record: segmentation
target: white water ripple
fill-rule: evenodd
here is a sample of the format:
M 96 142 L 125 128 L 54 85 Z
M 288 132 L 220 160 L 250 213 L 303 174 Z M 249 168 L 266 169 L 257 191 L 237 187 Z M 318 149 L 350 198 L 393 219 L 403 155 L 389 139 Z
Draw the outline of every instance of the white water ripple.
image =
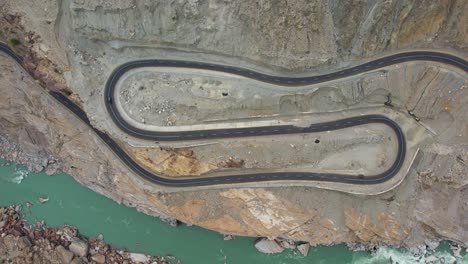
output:
M 29 171 L 27 170 L 17 170 L 19 171 L 15 171 L 12 175 L 13 178 L 10 180 L 14 183 L 19 184 L 29 175 Z
M 414 264 L 419 263 L 423 264 L 428 263 L 429 259 L 424 256 L 415 256 L 409 252 L 387 247 L 380 247 L 376 252 L 373 257 L 357 257 L 353 259 L 352 263 L 367 264 L 385 264 L 383 263 Z M 439 252 L 435 251 L 433 255 L 440 259 L 439 260 L 431 263 L 437 264 L 440 263 L 454 263 L 457 259 L 448 252 Z M 458 259 L 459 262 L 464 260 Z

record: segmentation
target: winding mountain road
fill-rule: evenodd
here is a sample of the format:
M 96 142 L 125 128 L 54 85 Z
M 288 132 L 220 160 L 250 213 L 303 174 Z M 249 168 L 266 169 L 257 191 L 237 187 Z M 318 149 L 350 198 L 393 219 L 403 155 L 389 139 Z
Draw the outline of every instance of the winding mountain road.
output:
M 120 77 L 126 72 L 132 69 L 144 67 L 173 67 L 199 69 L 224 72 L 234 74 L 261 81 L 286 86 L 303 86 L 337 79 L 408 61 L 430 61 L 448 64 L 468 72 L 468 63 L 464 60 L 452 55 L 435 52 L 406 52 L 385 57 L 354 67 L 323 75 L 308 77 L 294 77 L 274 76 L 236 67 L 204 63 L 169 60 L 143 60 L 125 63 L 117 68 L 110 76 L 105 88 L 105 101 L 106 107 L 113 121 L 121 130 L 130 135 L 142 139 L 162 141 L 173 141 L 220 138 L 307 133 L 327 131 L 374 123 L 384 124 L 393 130 L 396 135 L 398 147 L 396 160 L 386 171 L 375 175 L 349 175 L 328 173 L 294 172 L 261 173 L 208 177 L 184 178 L 166 178 L 148 171 L 131 158 L 111 137 L 92 126 L 84 111 L 62 94 L 57 92 L 49 92 L 55 99 L 66 107 L 90 127 L 113 151 L 128 168 L 141 177 L 155 184 L 171 187 L 190 187 L 253 182 L 278 181 L 318 181 L 357 184 L 375 184 L 384 182 L 395 176 L 401 168 L 405 160 L 406 154 L 406 142 L 403 132 L 397 123 L 385 116 L 379 115 L 368 115 L 348 118 L 335 121 L 313 124 L 308 127 L 297 127 L 289 125 L 279 126 L 208 130 L 169 132 L 147 131 L 136 128 L 127 123 L 122 117 L 115 106 L 114 89 Z M 7 46 L 0 42 L 0 50 L 11 57 L 20 64 L 22 64 L 22 58 L 16 54 Z

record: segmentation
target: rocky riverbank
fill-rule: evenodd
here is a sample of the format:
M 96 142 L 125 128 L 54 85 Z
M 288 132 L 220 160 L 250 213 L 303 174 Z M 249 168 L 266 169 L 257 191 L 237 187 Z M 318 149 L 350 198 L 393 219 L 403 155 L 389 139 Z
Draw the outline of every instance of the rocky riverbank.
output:
M 449 244 L 451 252 L 450 256 L 438 256 L 436 253 L 436 248 L 437 250 L 442 242 L 439 240 L 426 240 L 424 245 L 412 248 L 409 249 L 410 253 L 418 259 L 419 259 L 418 263 L 451 263 L 456 264 L 458 260 L 463 260 L 462 251 L 468 252 L 468 249 L 464 249 L 456 243 L 452 242 Z M 279 254 L 286 250 L 291 250 L 293 255 L 301 254 L 303 256 L 308 256 L 311 248 L 310 243 L 296 242 L 289 239 L 281 238 L 272 239 L 264 238 L 258 238 L 255 242 L 255 248 L 260 252 L 266 254 Z M 371 246 L 367 244 L 357 243 L 347 243 L 346 245 L 349 250 L 356 251 L 365 251 L 369 252 L 374 256 L 378 254 L 379 246 Z M 389 256 L 388 260 L 390 264 L 399 263 L 394 261 Z M 446 262 L 451 260 L 456 260 L 452 262 Z
M 124 263 L 129 264 L 136 263 L 147 264 L 145 263 L 158 264 L 178 263 L 180 262 L 171 256 L 162 257 L 158 256 L 150 256 L 138 253 L 128 252 L 122 249 L 118 249 L 106 244 L 102 234 L 95 238 L 86 238 L 80 235 L 76 228 L 66 225 L 54 228 L 48 226 L 43 222 L 32 224 L 23 219 L 21 212 L 21 205 L 16 206 L 0 207 L 0 263 L 26 264 L 30 263 L 38 264 L 43 263 L 60 264 L 64 263 L 77 264 L 93 263 L 102 264 L 108 263 L 112 264 L 119 263 Z

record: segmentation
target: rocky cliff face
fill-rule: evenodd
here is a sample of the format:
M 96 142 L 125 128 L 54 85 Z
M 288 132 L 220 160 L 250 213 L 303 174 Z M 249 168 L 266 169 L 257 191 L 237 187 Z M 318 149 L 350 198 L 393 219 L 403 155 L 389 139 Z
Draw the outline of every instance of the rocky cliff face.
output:
M 0 62 L 0 156 L 28 165 L 34 171 L 46 170 L 50 174 L 62 171 L 71 174 L 82 184 L 113 199 L 152 215 L 174 218 L 224 233 L 271 237 L 284 236 L 297 240 L 326 245 L 343 242 L 383 243 L 411 246 L 422 243 L 426 239 L 447 238 L 467 245 L 467 180 L 468 142 L 466 73 L 452 72 L 451 68 L 407 65 L 404 69 L 377 79 L 364 76 L 351 85 L 358 87 L 363 94 L 380 89 L 396 89 L 400 104 L 411 109 L 437 130 L 437 136 L 427 137 L 422 144 L 415 165 L 398 188 L 377 196 L 358 196 L 318 189 L 294 187 L 274 188 L 249 188 L 167 193 L 146 185 L 124 167 L 88 128 L 47 95 L 43 88 L 9 59 L 2 56 Z M 8 0 L 2 4 L 4 17 L 15 15 L 17 19 L 9 19 L 2 30 L 2 39 L 18 38 L 23 45 L 16 47 L 19 52 L 35 52 L 29 68 L 45 87 L 66 90 L 81 104 L 97 125 L 107 118 L 98 105 L 105 80 L 115 66 L 123 61 L 140 57 L 173 54 L 212 54 L 217 61 L 247 61 L 252 65 L 267 65 L 269 69 L 320 71 L 337 67 L 392 51 L 408 48 L 442 47 L 466 55 L 468 28 L 468 2 L 462 1 L 182 1 L 80 0 L 44 1 Z M 34 32 L 35 39 L 27 39 L 29 30 Z M 177 168 L 170 171 L 185 171 Z
M 416 46 L 420 47 L 449 44 L 454 47 L 466 47 L 468 14 L 462 11 L 467 9 L 466 1 L 340 1 L 219 1 L 215 0 L 205 1 L 107 1 L 77 0 L 71 2 L 71 24 L 73 31 L 88 39 L 103 41 L 122 41 L 132 45 L 153 45 L 195 49 L 200 51 L 215 52 L 233 56 L 237 56 L 293 70 L 321 66 L 349 59 L 368 57 L 387 51 Z

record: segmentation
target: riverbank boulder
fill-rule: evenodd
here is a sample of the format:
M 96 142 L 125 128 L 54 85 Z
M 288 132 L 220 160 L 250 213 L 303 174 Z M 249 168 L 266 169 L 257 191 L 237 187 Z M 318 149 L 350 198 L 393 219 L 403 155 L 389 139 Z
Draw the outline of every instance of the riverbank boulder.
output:
M 270 240 L 266 238 L 259 238 L 255 243 L 255 248 L 262 253 L 269 254 L 275 254 L 283 252 L 284 248 L 283 248 L 274 240 Z
M 74 253 L 76 256 L 81 257 L 85 257 L 88 253 L 89 247 L 88 243 L 85 242 L 79 239 L 75 238 L 76 239 L 73 239 L 69 247 L 70 251 Z
M 62 258 L 63 263 L 70 263 L 74 256 L 74 254 L 70 251 L 66 249 L 61 245 L 60 245 L 56 247 L 56 252 L 58 252 Z
M 301 244 L 297 246 L 297 248 L 302 255 L 304 256 L 308 256 L 310 248 L 310 244 L 308 243 L 304 243 L 306 244 Z

